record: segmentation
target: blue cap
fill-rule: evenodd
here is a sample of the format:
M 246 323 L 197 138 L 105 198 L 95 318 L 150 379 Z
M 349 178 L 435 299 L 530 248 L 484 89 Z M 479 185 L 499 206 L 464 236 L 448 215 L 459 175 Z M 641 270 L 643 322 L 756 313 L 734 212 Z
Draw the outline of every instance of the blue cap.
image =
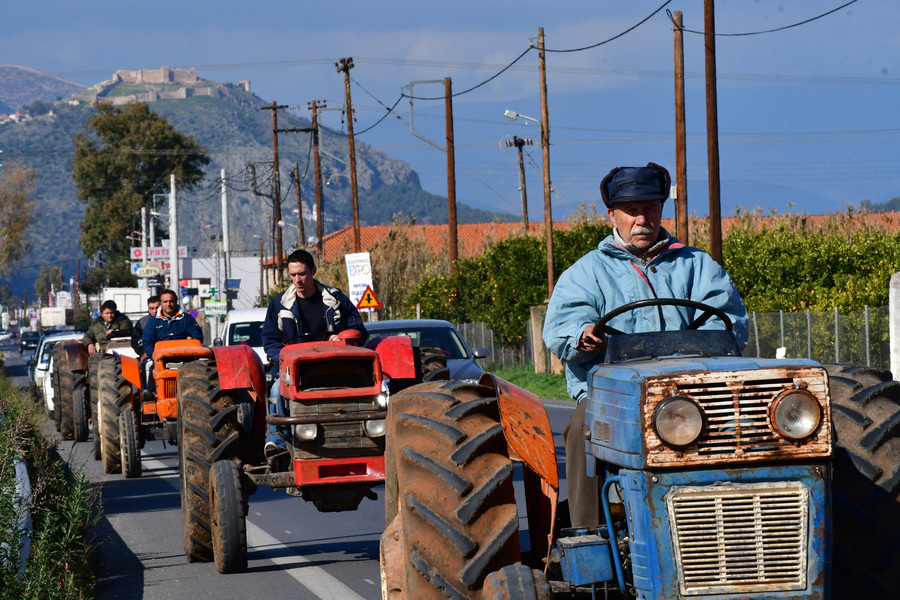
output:
M 605 205 L 609 208 L 615 203 L 636 201 L 657 200 L 664 202 L 669 196 L 671 181 L 669 173 L 664 167 L 651 162 L 645 167 L 619 167 L 612 170 L 605 176 L 600 185 L 602 197 Z

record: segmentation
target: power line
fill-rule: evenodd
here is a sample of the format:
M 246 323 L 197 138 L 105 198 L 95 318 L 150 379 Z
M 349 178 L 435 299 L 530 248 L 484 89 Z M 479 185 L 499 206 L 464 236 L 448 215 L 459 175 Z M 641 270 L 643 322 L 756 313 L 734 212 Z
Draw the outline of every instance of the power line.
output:
M 715 33 L 714 37 L 739 37 L 760 35 L 782 31 L 804 25 L 825 17 L 841 10 L 846 7 L 855 3 L 859 0 L 850 0 L 850 1 L 829 11 L 799 22 L 784 26 L 772 29 L 751 32 L 729 33 Z M 707 32 L 692 30 L 681 27 L 680 31 L 694 34 L 707 35 Z M 667 9 L 667 15 L 672 22 L 673 26 L 678 27 L 674 20 L 672 13 Z

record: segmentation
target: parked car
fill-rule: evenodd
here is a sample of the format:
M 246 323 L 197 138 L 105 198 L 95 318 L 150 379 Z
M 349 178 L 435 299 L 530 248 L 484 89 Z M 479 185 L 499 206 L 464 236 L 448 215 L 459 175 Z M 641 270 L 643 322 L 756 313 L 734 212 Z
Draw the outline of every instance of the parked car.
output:
M 12 334 L 11 332 L 7 330 L 2 330 L 4 331 L 0 331 L 0 342 L 6 342 L 11 340 L 12 338 Z
M 36 331 L 32 331 L 28 330 L 21 333 L 19 345 L 20 354 L 25 354 L 26 352 L 32 352 L 37 348 L 41 335 Z
M 447 356 L 447 361 L 451 380 L 477 380 L 484 371 L 476 360 L 485 359 L 491 356 L 491 351 L 486 348 L 477 348 L 472 351 L 459 331 L 449 321 L 419 319 L 415 320 L 393 320 L 369 322 L 365 323 L 368 333 L 367 344 L 377 338 L 398 335 L 410 336 L 414 347 L 431 347 L 440 348 Z
M 61 341 L 74 339 L 79 341 L 83 336 L 84 332 L 68 332 L 41 336 L 33 356 L 28 360 L 29 372 L 31 383 L 39 390 L 44 390 L 45 394 L 47 389 L 52 389 L 43 385 L 43 381 L 47 376 L 50 371 L 51 352 L 54 345 Z M 52 399 L 50 399 L 47 404 L 52 408 Z
M 228 312 L 226 316 L 222 338 L 216 338 L 213 343 L 214 346 L 230 346 L 242 344 L 248 345 L 258 354 L 264 366 L 269 367 L 269 361 L 263 347 L 261 336 L 263 323 L 267 312 L 267 308 L 254 308 L 250 309 L 235 309 Z M 272 384 L 272 375 L 267 372 L 267 383 Z

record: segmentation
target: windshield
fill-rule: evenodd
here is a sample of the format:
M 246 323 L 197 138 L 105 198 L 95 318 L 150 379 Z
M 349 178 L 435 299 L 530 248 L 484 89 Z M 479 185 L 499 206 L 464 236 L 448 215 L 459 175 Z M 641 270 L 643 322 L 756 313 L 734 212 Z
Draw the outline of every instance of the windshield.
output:
M 262 347 L 261 334 L 263 324 L 260 320 L 255 322 L 251 322 L 235 323 L 230 329 L 226 345 L 236 345 L 244 343 L 252 347 Z
M 436 347 L 444 350 L 449 359 L 467 359 L 469 355 L 461 338 L 453 329 L 432 327 L 428 328 L 402 327 L 404 328 L 381 329 L 370 331 L 368 340 L 380 337 L 403 335 L 410 337 L 413 345 L 419 347 Z

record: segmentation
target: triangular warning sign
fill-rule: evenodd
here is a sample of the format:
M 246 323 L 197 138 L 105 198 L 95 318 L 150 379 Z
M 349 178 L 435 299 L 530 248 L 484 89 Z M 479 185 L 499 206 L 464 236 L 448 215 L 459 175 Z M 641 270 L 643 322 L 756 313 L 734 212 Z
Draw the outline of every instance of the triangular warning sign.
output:
M 371 287 L 372 286 L 367 286 L 365 291 L 356 306 L 359 309 L 382 309 L 383 307 Z

